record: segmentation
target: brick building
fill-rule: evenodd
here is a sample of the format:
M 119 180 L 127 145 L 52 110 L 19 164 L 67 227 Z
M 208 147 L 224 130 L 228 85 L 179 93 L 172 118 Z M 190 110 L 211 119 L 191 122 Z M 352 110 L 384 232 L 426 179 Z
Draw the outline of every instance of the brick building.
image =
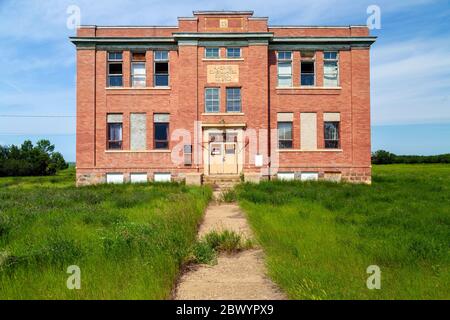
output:
M 370 36 L 367 26 L 328 27 L 320 26 L 270 26 L 266 17 L 254 17 L 251 11 L 199 11 L 188 17 L 178 17 L 178 26 L 149 26 L 121 27 L 82 26 L 71 40 L 77 47 L 77 185 L 108 182 L 185 180 L 189 183 L 196 183 L 213 176 L 242 176 L 251 182 L 263 178 L 340 180 L 371 183 L 370 142 L 370 47 L 376 38 Z

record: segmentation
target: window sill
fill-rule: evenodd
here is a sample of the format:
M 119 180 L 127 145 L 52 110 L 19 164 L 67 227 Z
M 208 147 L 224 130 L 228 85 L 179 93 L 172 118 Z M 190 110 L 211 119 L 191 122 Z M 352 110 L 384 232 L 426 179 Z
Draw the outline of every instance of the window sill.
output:
M 244 113 L 240 112 L 227 112 L 223 113 L 219 112 L 215 113 L 213 112 L 209 112 L 211 113 L 203 113 L 200 115 L 205 116 L 241 116 L 245 115 Z
M 244 59 L 242 58 L 203 58 L 202 61 L 209 61 L 207 62 L 212 61 L 244 61 Z
M 306 152 L 343 152 L 343 150 L 341 149 L 317 149 L 313 150 L 295 149 L 277 149 L 277 152 L 281 152 L 279 153 L 286 152 Z
M 276 87 L 277 93 L 280 94 L 309 94 L 316 95 L 325 94 L 323 95 L 332 94 L 330 95 L 336 94 L 340 94 L 342 89 L 342 87 L 323 87 L 305 86 L 302 86 L 298 87 Z
M 158 86 L 156 87 L 107 87 L 104 89 L 109 90 L 169 90 L 172 88 L 169 86 Z
M 309 86 L 305 86 L 287 87 L 278 87 L 277 85 L 276 89 L 279 90 L 293 90 L 291 89 L 297 90 L 301 89 L 302 90 L 340 90 L 343 88 L 341 87 L 329 87 Z
M 169 95 L 171 92 L 171 87 L 131 87 L 111 88 L 107 87 L 106 90 L 106 94 L 109 95 Z
M 149 150 L 105 150 L 105 153 L 171 153 L 171 150 L 167 149 L 161 150 L 156 149 L 153 149 Z

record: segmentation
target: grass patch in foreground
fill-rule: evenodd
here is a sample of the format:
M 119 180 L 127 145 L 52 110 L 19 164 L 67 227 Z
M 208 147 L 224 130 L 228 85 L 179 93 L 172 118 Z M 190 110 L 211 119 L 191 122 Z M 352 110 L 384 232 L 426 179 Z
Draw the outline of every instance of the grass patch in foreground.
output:
M 168 298 L 181 266 L 189 256 L 191 247 L 195 241 L 198 223 L 211 196 L 211 191 L 207 188 L 186 187 L 178 184 L 106 185 L 78 188 L 74 187 L 74 169 L 69 169 L 54 177 L 0 178 L 0 299 L 163 299 Z M 78 265 L 81 270 L 81 290 L 67 290 L 66 281 L 70 275 L 65 271 L 69 265 Z
M 291 299 L 450 299 L 450 165 L 390 165 L 373 167 L 373 186 L 331 183 L 267 182 L 256 185 L 247 184 L 239 186 L 237 191 L 240 204 L 246 212 L 259 241 L 265 250 L 270 275 L 287 293 Z M 365 286 L 368 275 L 365 271 L 369 265 L 378 265 L 381 269 L 381 290 L 370 290 Z
M 221 232 L 214 231 L 210 232 L 196 242 L 192 248 L 192 253 L 191 260 L 193 263 L 206 264 L 215 264 L 217 261 L 217 257 L 218 253 L 223 252 L 230 254 L 233 253 L 252 248 L 254 243 L 249 239 L 244 239 L 234 231 L 225 230 Z

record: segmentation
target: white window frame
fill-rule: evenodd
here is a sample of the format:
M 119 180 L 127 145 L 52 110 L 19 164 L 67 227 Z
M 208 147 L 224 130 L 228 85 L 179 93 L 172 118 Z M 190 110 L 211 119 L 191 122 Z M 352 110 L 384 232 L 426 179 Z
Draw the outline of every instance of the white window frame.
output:
M 242 112 L 242 91 L 241 87 L 227 87 L 226 90 L 226 112 L 231 113 L 238 113 Z M 230 90 L 234 90 L 238 89 L 239 91 L 239 98 L 234 98 L 234 94 L 233 97 L 233 99 L 229 99 L 228 96 L 228 92 L 229 88 Z M 239 102 L 239 110 L 228 110 L 228 102 L 233 102 L 231 103 Z M 220 99 L 219 100 L 220 102 Z
M 218 87 L 207 87 L 209 88 L 205 88 L 204 98 L 205 104 L 205 113 L 216 113 L 220 112 L 220 88 Z M 218 94 L 217 101 L 218 105 L 217 112 L 216 110 L 208 111 L 207 106 L 208 101 L 216 101 L 214 100 L 208 100 L 207 97 L 207 91 L 210 90 L 217 90 Z
M 306 58 L 301 57 L 300 66 L 300 86 L 307 87 L 312 87 L 316 86 L 316 53 L 314 53 L 313 57 L 304 57 Z M 302 68 L 302 63 L 304 62 L 312 62 L 313 64 L 314 72 L 312 73 L 303 73 Z M 312 74 L 314 78 L 314 81 L 312 85 L 303 85 L 302 82 L 302 76 L 303 74 L 307 75 L 311 75 Z
M 226 57 L 229 59 L 238 59 L 242 57 L 242 51 L 240 47 L 227 47 L 226 50 Z M 228 51 L 230 49 L 235 50 L 239 50 L 239 55 L 237 57 L 233 56 L 229 56 Z
M 220 48 L 218 47 L 205 47 L 204 55 L 205 59 L 219 59 L 220 57 Z M 217 56 L 208 56 L 208 50 L 217 50 Z
M 293 86 L 293 82 L 292 75 L 293 77 L 292 67 L 293 63 L 292 62 L 292 51 L 278 51 L 277 54 L 277 86 L 280 87 L 291 87 Z M 288 85 L 280 84 L 280 77 L 285 77 L 285 79 L 288 75 L 286 74 L 280 75 L 280 64 L 288 64 L 289 62 L 290 68 L 290 76 L 289 74 L 290 80 L 290 84 Z M 286 53 L 290 53 L 290 58 L 283 57 Z
M 170 52 L 167 50 L 156 50 L 154 51 L 153 72 L 153 82 L 154 80 L 153 86 L 156 87 L 166 87 L 170 86 L 170 62 L 169 64 L 170 58 Z M 156 68 L 156 63 L 167 63 L 167 85 L 156 85 L 156 75 L 157 77 Z M 157 58 L 157 53 L 161 53 L 159 52 L 167 52 L 167 58 Z M 163 75 L 165 74 L 160 74 Z
M 118 87 L 118 88 L 123 87 L 124 82 L 123 75 L 123 66 L 124 68 L 123 61 L 123 52 L 119 51 L 110 51 L 112 52 L 107 52 L 107 87 L 109 87 L 113 88 Z M 121 65 L 122 67 L 122 73 L 120 74 L 110 74 L 110 65 L 114 65 L 113 64 Z M 119 86 L 114 86 L 110 84 L 110 77 L 118 77 L 120 76 L 122 80 L 122 84 Z M 122 54 L 120 59 L 114 58 L 110 58 L 111 53 L 112 54 L 120 54 L 118 53 Z
M 133 61 L 131 64 L 131 86 L 134 87 L 146 87 L 146 62 L 144 61 Z M 135 75 L 134 72 L 134 65 L 143 65 L 144 67 L 144 74 L 142 75 Z M 138 78 L 142 78 L 140 79 L 144 81 L 144 85 L 135 85 L 134 80 L 135 82 L 135 77 Z
M 337 51 L 324 51 L 323 68 L 324 68 L 323 73 L 323 83 L 324 87 L 339 87 L 340 85 L 340 71 L 339 52 Z M 326 62 L 336 62 L 337 71 L 336 80 L 336 86 L 327 86 L 325 83 L 325 77 L 326 75 L 325 70 L 325 66 Z M 325 58 L 325 54 L 328 53 L 336 53 L 336 58 L 331 59 L 329 58 Z

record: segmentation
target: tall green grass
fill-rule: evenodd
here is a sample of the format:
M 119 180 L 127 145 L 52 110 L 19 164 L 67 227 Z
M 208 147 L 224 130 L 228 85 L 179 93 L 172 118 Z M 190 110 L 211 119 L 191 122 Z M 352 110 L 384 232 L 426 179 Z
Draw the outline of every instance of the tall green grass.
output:
M 450 165 L 390 165 L 373 167 L 373 186 L 329 183 L 267 182 L 258 185 L 244 184 L 237 189 L 239 201 L 246 212 L 258 239 L 266 251 L 268 268 L 271 276 L 293 299 L 450 299 Z M 381 269 L 381 290 L 367 290 L 366 281 L 369 275 L 365 271 L 369 265 L 378 265 Z
M 78 188 L 73 187 L 74 171 L 70 169 L 54 177 L 10 178 L 0 178 L 0 299 L 164 299 L 169 297 L 181 265 L 189 256 L 191 247 L 195 241 L 197 228 L 212 192 L 206 188 L 187 187 L 177 184 L 106 185 Z M 71 275 L 65 272 L 70 265 L 78 265 L 81 270 L 81 290 L 68 290 L 65 281 Z

